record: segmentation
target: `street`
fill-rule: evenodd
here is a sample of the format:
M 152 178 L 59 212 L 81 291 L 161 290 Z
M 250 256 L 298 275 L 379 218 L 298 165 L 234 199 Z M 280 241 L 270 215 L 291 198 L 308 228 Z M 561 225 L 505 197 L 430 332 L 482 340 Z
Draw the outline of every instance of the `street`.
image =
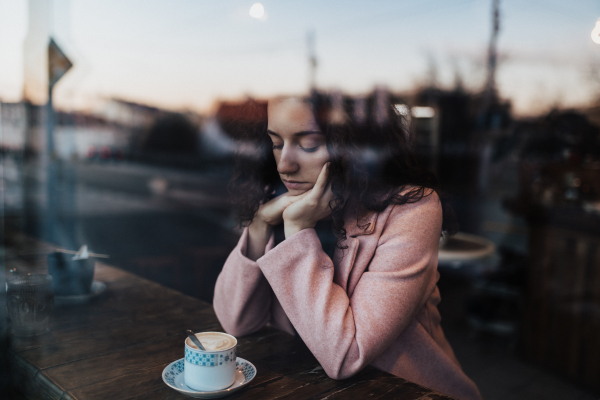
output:
M 109 263 L 207 301 L 212 301 L 214 282 L 228 254 L 235 245 L 237 236 L 233 228 L 235 224 L 227 199 L 228 170 L 206 171 L 189 171 L 132 163 L 111 164 L 91 163 L 63 163 L 58 169 L 55 188 L 59 231 L 55 244 L 61 247 L 87 244 L 91 251 L 110 255 Z M 4 193 L 8 233 L 11 227 L 24 227 L 27 233 L 42 238 L 43 217 L 46 209 L 47 188 L 45 184 L 48 174 L 38 165 L 25 165 L 5 159 L 3 163 Z

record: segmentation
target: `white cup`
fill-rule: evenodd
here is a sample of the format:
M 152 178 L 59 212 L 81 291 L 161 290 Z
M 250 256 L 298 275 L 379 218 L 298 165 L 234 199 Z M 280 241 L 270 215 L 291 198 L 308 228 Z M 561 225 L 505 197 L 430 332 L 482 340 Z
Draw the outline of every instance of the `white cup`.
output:
M 214 391 L 224 389 L 232 385 L 235 381 L 236 361 L 236 354 L 237 342 L 236 338 L 228 334 L 220 332 L 202 332 L 195 335 L 202 343 L 202 338 L 204 334 L 215 334 L 222 335 L 226 338 L 233 339 L 233 345 L 223 349 L 202 351 L 195 346 L 189 338 L 186 338 L 185 345 L 184 380 L 186 385 L 192 389 L 198 391 Z

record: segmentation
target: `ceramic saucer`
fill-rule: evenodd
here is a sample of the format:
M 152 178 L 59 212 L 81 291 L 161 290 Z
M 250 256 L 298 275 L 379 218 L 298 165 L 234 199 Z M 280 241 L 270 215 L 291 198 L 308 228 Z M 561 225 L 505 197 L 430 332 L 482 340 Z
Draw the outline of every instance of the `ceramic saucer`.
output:
M 232 385 L 225 389 L 214 391 L 197 391 L 188 387 L 185 383 L 183 374 L 184 368 L 184 358 L 178 360 L 171 363 L 163 370 L 162 377 L 164 382 L 170 387 L 181 393 L 194 398 L 209 399 L 224 397 L 245 387 L 256 375 L 257 371 L 254 365 L 243 358 L 237 357 L 236 362 L 236 367 L 235 380 Z
M 82 304 L 86 303 L 103 293 L 106 289 L 106 283 L 99 281 L 93 281 L 91 286 L 91 290 L 89 294 L 80 295 L 58 296 L 54 296 L 54 301 L 56 305 Z

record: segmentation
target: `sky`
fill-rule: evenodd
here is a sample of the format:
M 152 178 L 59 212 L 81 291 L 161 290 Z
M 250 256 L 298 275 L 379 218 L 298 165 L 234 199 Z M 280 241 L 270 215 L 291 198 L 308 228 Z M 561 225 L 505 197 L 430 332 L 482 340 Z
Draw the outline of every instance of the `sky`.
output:
M 48 30 L 75 65 L 55 87 L 54 104 L 61 109 L 84 109 L 93 106 L 98 99 L 120 98 L 161 107 L 207 112 L 219 100 L 239 99 L 243 96 L 265 97 L 283 94 L 302 94 L 308 89 L 307 32 L 314 30 L 318 65 L 316 82 L 319 88 L 360 95 L 367 93 L 377 86 L 384 86 L 394 91 L 409 91 L 435 77 L 440 86 L 451 88 L 458 73 L 467 88 L 477 90 L 484 85 L 487 46 L 491 30 L 491 0 L 369 0 L 322 1 L 263 0 L 266 16 L 257 20 L 248 14 L 255 0 L 0 0 L 0 101 L 19 101 L 23 93 L 24 44 L 27 33 L 29 5 L 48 21 Z M 600 83 L 589 78 L 592 65 L 600 65 L 600 46 L 592 41 L 590 35 L 600 14 L 600 0 L 500 0 L 501 28 L 498 43 L 500 58 L 497 79 L 500 96 L 511 101 L 517 115 L 540 114 L 554 107 L 581 107 L 600 94 Z

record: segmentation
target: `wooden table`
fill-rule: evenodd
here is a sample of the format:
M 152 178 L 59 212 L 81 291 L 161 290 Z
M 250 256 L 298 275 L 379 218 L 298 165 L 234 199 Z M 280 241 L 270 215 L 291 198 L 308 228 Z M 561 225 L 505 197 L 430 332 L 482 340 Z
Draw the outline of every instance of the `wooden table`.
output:
M 34 338 L 12 338 L 9 351 L 9 366 L 13 388 L 26 398 L 37 399 L 108 399 L 112 400 L 136 398 L 145 399 L 184 399 L 189 398 L 163 384 L 161 375 L 164 368 L 173 361 L 184 357 L 185 330 L 205 331 L 222 330 L 211 305 L 114 267 L 97 264 L 95 279 L 107 283 L 107 291 L 88 304 L 55 307 L 50 333 Z M 270 328 L 266 328 L 252 335 L 238 338 L 238 355 L 252 362 L 257 368 L 258 374 L 246 388 L 230 396 L 229 399 L 272 399 L 279 398 L 302 399 L 363 399 L 451 399 L 446 396 L 370 367 L 350 379 L 339 381 L 328 378 L 314 357 L 300 339 Z

